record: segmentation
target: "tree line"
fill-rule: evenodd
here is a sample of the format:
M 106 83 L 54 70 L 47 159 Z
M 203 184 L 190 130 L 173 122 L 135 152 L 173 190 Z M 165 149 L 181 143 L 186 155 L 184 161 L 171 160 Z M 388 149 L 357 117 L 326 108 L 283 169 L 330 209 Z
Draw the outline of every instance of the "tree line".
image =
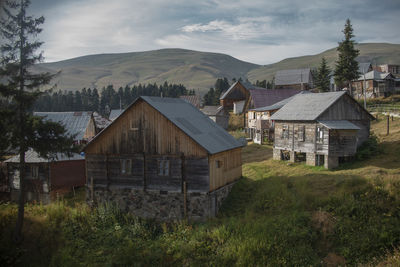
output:
M 189 90 L 181 84 L 170 84 L 166 82 L 162 85 L 152 84 L 142 85 L 142 84 L 131 86 L 119 87 L 116 91 L 112 85 L 102 88 L 100 93 L 97 88 L 84 88 L 75 92 L 69 91 L 46 92 L 41 95 L 40 96 L 35 103 L 33 109 L 35 111 L 55 112 L 70 111 L 96 111 L 102 114 L 106 114 L 112 109 L 126 108 L 130 104 L 139 96 L 153 96 L 178 97 L 182 95 L 195 95 L 195 90 Z

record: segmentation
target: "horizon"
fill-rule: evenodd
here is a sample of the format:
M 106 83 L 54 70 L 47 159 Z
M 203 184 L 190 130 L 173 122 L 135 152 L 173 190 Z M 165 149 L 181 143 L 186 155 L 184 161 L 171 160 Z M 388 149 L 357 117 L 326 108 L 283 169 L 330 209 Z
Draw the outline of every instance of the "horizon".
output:
M 393 33 L 393 25 L 400 25 L 400 1 L 385 0 L 377 6 L 373 0 L 361 1 L 357 0 L 328 2 L 314 0 L 306 2 L 298 0 L 286 0 L 275 3 L 266 3 L 260 0 L 248 2 L 241 0 L 230 1 L 220 0 L 208 0 L 203 2 L 174 0 L 167 3 L 161 0 L 141 1 L 118 0 L 111 2 L 104 0 L 67 1 L 59 0 L 34 0 L 27 13 L 37 17 L 43 15 L 46 20 L 42 26 L 43 32 L 38 38 L 45 43 L 42 48 L 46 63 L 54 62 L 89 55 L 116 53 L 126 53 L 158 50 L 174 47 L 191 50 L 226 54 L 243 61 L 261 65 L 267 65 L 289 58 L 317 54 L 335 47 L 343 38 L 342 32 L 346 19 L 350 18 L 354 31 L 356 43 L 383 43 L 400 44 L 400 36 Z

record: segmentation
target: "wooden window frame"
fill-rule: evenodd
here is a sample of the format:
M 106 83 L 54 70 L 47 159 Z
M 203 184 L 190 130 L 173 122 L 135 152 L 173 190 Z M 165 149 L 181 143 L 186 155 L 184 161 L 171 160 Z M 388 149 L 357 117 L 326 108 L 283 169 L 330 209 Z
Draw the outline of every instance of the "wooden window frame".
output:
M 324 132 L 323 127 L 319 126 L 317 126 L 316 131 L 316 141 L 317 143 L 321 143 L 321 145 L 324 141 Z
M 305 141 L 305 127 L 304 125 L 300 125 L 299 127 L 298 125 L 298 141 L 303 142 Z
M 163 176 L 165 177 L 170 176 L 170 160 L 166 159 L 168 160 L 162 159 L 164 160 L 158 160 L 157 163 L 157 170 L 158 176 Z
M 287 125 L 282 125 L 282 139 L 289 139 L 289 126 Z
M 34 179 L 39 179 L 39 166 L 36 165 L 32 165 L 31 168 L 31 177 Z
M 120 159 L 120 171 L 121 175 L 131 175 L 132 173 L 132 159 Z

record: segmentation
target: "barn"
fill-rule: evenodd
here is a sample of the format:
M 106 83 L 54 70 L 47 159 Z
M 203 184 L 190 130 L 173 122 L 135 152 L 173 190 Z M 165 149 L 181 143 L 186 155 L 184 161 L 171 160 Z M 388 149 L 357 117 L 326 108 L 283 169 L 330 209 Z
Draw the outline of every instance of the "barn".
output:
M 334 168 L 338 166 L 340 162 L 345 161 L 355 155 L 358 147 L 369 138 L 370 130 L 370 120 L 375 118 L 367 111 L 346 92 L 343 91 L 339 92 L 333 92 L 309 94 L 298 94 L 279 110 L 271 116 L 271 120 L 273 120 L 275 125 L 275 136 L 273 152 L 273 158 L 277 160 L 288 159 L 293 162 L 304 160 L 306 164 L 314 166 L 319 165 L 329 168 Z
M 88 200 L 97 203 L 111 202 L 115 203 L 122 209 L 133 213 L 141 217 L 167 220 L 184 218 L 199 219 L 215 216 L 222 202 L 226 197 L 235 181 L 239 179 L 242 173 L 241 144 L 224 130 L 191 104 L 179 98 L 166 98 L 143 96 L 138 98 L 118 117 L 106 128 L 87 144 L 85 148 L 88 194 Z

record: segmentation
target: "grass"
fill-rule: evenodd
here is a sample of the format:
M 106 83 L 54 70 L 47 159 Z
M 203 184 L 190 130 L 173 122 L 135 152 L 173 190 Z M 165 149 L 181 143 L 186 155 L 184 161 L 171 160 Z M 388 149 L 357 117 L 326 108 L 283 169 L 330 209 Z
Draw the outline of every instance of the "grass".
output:
M 129 214 L 122 213 L 114 206 L 104 206 L 92 210 L 83 203 L 84 192 L 79 192 L 76 197 L 68 197 L 60 202 L 45 206 L 37 205 L 27 205 L 24 229 L 25 241 L 21 246 L 15 246 L 10 238 L 16 215 L 16 205 L 3 203 L 0 208 L 0 225 L 1 239 L 0 252 L 2 265 L 61 266 L 157 265 L 173 265 L 198 266 L 208 265 L 283 266 L 356 265 L 360 264 L 385 266 L 391 264 L 396 266 L 399 261 L 400 229 L 400 166 L 399 162 L 400 140 L 400 119 L 394 120 L 390 136 L 386 136 L 384 119 L 373 123 L 372 128 L 383 152 L 369 159 L 350 163 L 331 171 L 298 163 L 292 164 L 271 159 L 271 146 L 248 145 L 243 150 L 243 178 L 234 186 L 230 195 L 223 205 L 218 217 L 203 223 L 176 222 L 162 223 L 139 219 Z

